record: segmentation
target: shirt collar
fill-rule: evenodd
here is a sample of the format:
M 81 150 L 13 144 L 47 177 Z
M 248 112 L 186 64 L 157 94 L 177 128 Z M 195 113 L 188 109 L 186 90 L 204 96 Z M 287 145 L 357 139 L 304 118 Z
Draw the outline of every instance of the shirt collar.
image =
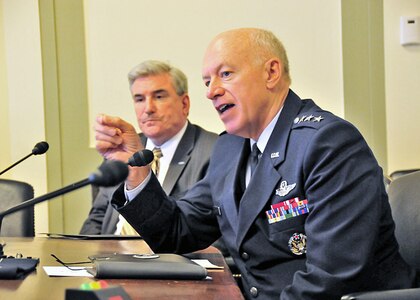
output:
M 185 132 L 188 124 L 187 120 L 184 125 L 178 133 L 168 140 L 161 145 L 160 146 L 156 146 L 151 139 L 147 139 L 146 145 L 146 149 L 152 150 L 156 147 L 160 148 L 162 152 L 165 155 L 169 155 L 168 151 L 171 152 L 175 152 L 175 150 L 177 146 Z
M 276 115 L 263 131 L 259 137 L 257 142 L 256 140 L 250 139 L 250 145 L 251 149 L 254 144 L 257 143 L 257 146 L 261 153 L 263 153 L 270 137 L 273 131 L 279 117 L 283 108 L 282 106 Z

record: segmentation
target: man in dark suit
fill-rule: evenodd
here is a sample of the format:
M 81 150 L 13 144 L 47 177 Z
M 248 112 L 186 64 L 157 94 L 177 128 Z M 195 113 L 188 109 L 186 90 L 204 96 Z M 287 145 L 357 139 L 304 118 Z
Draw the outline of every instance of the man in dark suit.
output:
M 196 125 L 191 124 L 187 119 L 190 103 L 188 92 L 187 78 L 182 71 L 163 62 L 157 61 L 145 61 L 132 69 L 129 74 L 129 82 L 139 126 L 142 132 L 139 136 L 142 143 L 151 149 L 159 146 L 163 155 L 160 159 L 160 171 L 158 177 L 165 192 L 169 195 L 176 197 L 182 196 L 189 187 L 204 177 L 207 169 L 212 149 L 217 138 L 216 134 L 207 131 Z M 100 188 L 88 216 L 81 229 L 80 234 L 119 234 L 122 228 L 123 222 L 118 212 L 109 204 L 116 187 Z
M 400 256 L 394 233 L 394 224 L 383 182 L 383 173 L 367 144 L 355 127 L 348 122 L 320 108 L 311 99 L 300 99 L 290 88 L 291 80 L 286 52 L 280 41 L 269 31 L 252 28 L 243 28 L 221 33 L 212 40 L 205 54 L 203 66 L 203 80 L 207 88 L 207 96 L 212 102 L 228 132 L 220 136 L 215 146 L 206 176 L 177 201 L 167 197 L 148 167 L 132 167 L 125 183 L 114 192 L 112 204 L 142 236 L 155 252 L 189 252 L 206 247 L 221 235 L 241 274 L 244 294 L 248 299 L 340 299 L 343 294 L 360 291 L 408 288 L 415 286 L 415 273 Z M 111 155 L 125 162 L 134 152 L 115 150 L 109 146 L 116 140 L 106 132 L 113 128 L 124 128 L 126 133 L 125 146 L 137 150 L 143 146 L 136 140 L 130 138 L 128 133 L 134 130 L 115 118 L 96 123 L 97 148 L 104 156 Z

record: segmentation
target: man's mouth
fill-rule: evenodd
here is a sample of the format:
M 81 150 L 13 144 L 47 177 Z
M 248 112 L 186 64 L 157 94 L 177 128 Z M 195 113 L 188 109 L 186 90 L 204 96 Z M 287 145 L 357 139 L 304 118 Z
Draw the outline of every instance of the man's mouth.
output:
M 223 113 L 234 106 L 234 104 L 226 104 L 219 106 L 217 109 L 217 111 L 221 114 Z
M 142 121 L 143 123 L 154 122 L 158 121 L 158 119 L 146 119 Z

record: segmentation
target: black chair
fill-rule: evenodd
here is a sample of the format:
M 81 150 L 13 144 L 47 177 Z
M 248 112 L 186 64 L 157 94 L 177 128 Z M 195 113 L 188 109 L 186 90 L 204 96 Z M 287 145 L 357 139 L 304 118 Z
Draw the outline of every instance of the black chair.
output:
M 3 217 L 1 225 L 0 236 L 21 237 L 35 237 L 34 216 L 34 208 L 33 206 Z M 0 179 L 0 213 L 18 204 L 34 197 L 34 189 L 30 184 L 20 181 L 5 179 Z
M 400 253 L 407 263 L 414 267 L 420 276 L 420 171 L 414 171 L 398 177 L 390 182 L 388 193 L 394 221 L 396 225 L 395 234 L 400 246 Z M 420 288 L 382 291 L 363 292 L 346 295 L 341 298 L 343 300 L 383 300 L 394 299 L 403 300 L 420 299 Z

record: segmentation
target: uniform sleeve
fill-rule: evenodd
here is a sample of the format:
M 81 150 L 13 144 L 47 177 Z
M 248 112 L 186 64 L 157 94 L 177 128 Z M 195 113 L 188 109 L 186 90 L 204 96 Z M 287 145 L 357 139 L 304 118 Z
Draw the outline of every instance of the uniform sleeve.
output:
M 152 174 L 150 180 L 143 190 L 131 201 L 127 204 L 123 205 L 125 198 L 122 186 L 114 193 L 112 202 L 114 206 L 140 234 L 152 249 L 156 252 L 163 252 L 184 253 L 206 248 L 220 236 L 216 218 L 213 213 L 210 192 L 206 179 L 193 186 L 184 197 L 178 200 L 167 196 L 161 187 L 156 177 Z

